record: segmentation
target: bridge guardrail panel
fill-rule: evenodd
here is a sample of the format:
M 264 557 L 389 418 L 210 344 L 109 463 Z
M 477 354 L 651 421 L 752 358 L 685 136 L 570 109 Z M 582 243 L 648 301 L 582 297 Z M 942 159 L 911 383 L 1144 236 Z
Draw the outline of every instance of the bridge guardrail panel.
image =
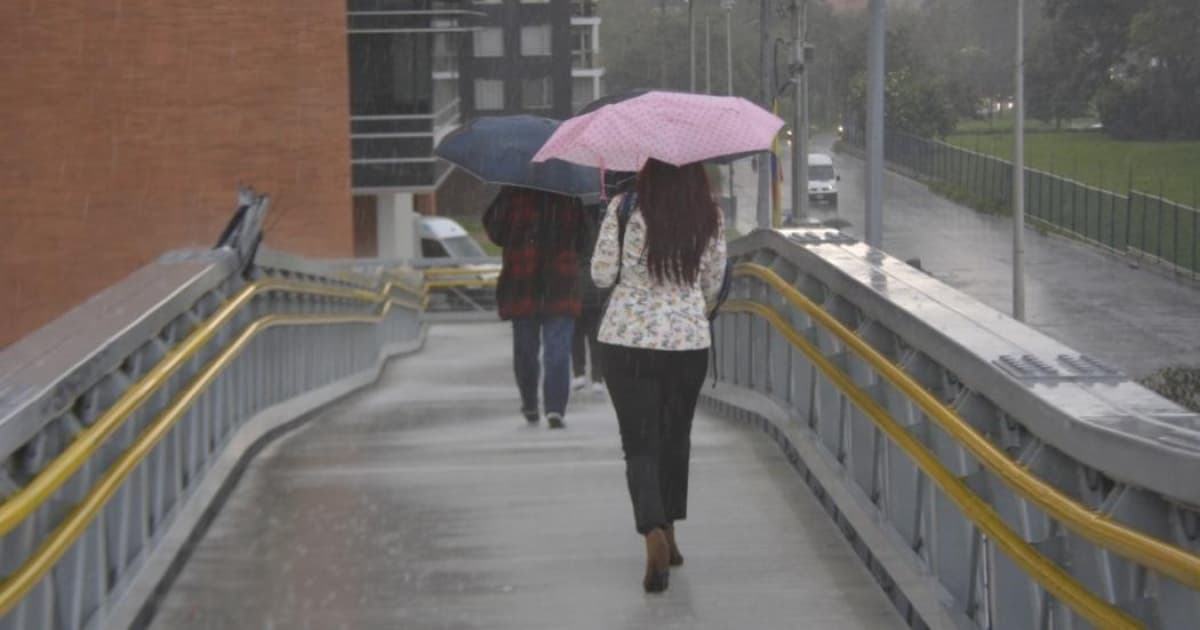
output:
M 958 614 L 982 627 L 1023 628 L 1067 621 L 1183 629 L 1200 613 L 1197 529 L 1200 483 L 1200 419 L 1131 382 L 1112 369 L 1002 315 L 898 261 L 828 231 L 756 232 L 732 244 L 731 255 L 740 262 L 767 263 L 762 273 L 742 264 L 731 302 L 735 311 L 723 314 L 718 324 L 717 354 L 728 357 L 716 375 L 723 384 L 767 396 L 785 409 L 782 430 L 810 436 L 847 480 L 920 564 L 930 569 Z M 761 339 L 779 348 L 780 325 L 793 331 L 787 345 L 800 359 L 788 367 L 787 386 L 746 379 L 762 356 Z M 815 327 L 778 299 L 782 286 L 814 303 L 829 321 Z M 768 334 L 748 320 L 771 321 L 776 330 Z M 815 366 L 814 351 L 841 382 Z M 922 451 L 931 458 L 918 467 L 911 458 Z M 911 384 L 901 389 L 887 372 Z M 901 449 L 897 436 L 915 441 Z M 859 345 L 847 352 L 846 339 Z
M 276 252 L 263 251 L 247 282 L 230 251 L 174 252 L 133 275 L 46 328 L 0 354 L 0 392 L 10 395 L 0 412 L 0 628 L 80 628 L 104 623 L 115 607 L 138 610 L 140 603 L 123 600 L 134 588 L 152 554 L 227 447 L 255 415 L 298 399 L 312 406 L 374 376 L 387 355 L 419 341 L 425 325 L 421 320 L 423 294 L 399 280 L 341 273 L 333 267 Z

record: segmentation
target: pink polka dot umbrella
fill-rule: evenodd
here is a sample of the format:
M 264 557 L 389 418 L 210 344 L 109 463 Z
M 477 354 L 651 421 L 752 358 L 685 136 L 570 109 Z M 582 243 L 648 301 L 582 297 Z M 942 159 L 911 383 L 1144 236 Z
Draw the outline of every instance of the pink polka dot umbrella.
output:
M 772 142 L 784 123 L 780 118 L 743 98 L 654 91 L 620 102 L 604 106 L 590 113 L 563 122 L 533 158 L 534 162 L 556 159 L 607 170 L 637 171 L 651 158 L 675 165 L 680 165 L 770 149 Z

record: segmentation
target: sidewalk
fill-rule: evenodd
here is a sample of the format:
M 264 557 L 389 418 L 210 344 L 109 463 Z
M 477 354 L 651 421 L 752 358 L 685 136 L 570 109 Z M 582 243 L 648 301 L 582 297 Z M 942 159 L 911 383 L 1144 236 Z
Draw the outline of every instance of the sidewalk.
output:
M 1200 365 L 1200 290 L 1150 271 L 1131 266 L 1129 262 L 1073 240 L 1038 233 L 1031 229 L 1026 231 L 1026 322 L 1082 351 L 1115 365 L 1132 376 L 1141 377 L 1170 365 Z M 1011 312 L 1012 219 L 982 214 L 932 194 L 925 185 L 891 172 L 885 173 L 883 250 L 901 259 L 919 258 L 924 269 L 944 282 L 1007 314 Z M 851 223 L 843 230 L 862 239 L 864 163 L 860 160 L 841 154 L 833 156 L 841 178 L 838 210 L 813 210 L 814 218 L 827 219 L 836 216 Z M 739 197 L 739 226 L 745 234 L 754 224 L 757 179 L 748 166 L 739 164 L 734 187 Z M 830 152 L 831 136 L 815 137 L 812 152 Z

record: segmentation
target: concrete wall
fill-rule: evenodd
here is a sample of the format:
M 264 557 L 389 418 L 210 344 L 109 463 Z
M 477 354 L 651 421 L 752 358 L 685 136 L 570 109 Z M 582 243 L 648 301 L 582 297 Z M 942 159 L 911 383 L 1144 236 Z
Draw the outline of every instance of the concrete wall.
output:
M 5 0 L 0 9 L 0 347 L 39 326 L 168 249 L 213 243 L 233 208 L 237 184 L 248 183 L 273 196 L 268 245 L 310 255 L 344 256 L 352 253 L 345 3 L 310 0 L 54 0 Z

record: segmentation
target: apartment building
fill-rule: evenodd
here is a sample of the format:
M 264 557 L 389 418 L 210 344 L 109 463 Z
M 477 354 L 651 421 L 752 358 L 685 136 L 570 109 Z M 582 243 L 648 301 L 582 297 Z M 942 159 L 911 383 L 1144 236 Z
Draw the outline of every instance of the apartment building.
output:
M 354 197 L 353 220 L 354 254 L 366 257 L 406 258 L 415 254 L 414 217 L 418 214 L 436 214 L 437 192 L 444 185 L 452 167 L 432 155 L 434 146 L 462 123 L 462 104 L 456 79 L 461 61 L 469 46 L 475 23 L 482 15 L 465 0 L 347 0 L 347 34 L 349 54 L 351 177 Z
M 438 76 L 444 81 L 458 80 L 463 100 L 463 115 L 467 120 L 476 116 L 530 113 L 561 119 L 568 118 L 584 104 L 603 94 L 604 69 L 600 57 L 599 18 L 596 0 L 474 0 L 472 8 L 482 14 L 471 37 L 471 52 L 457 72 L 446 71 Z

